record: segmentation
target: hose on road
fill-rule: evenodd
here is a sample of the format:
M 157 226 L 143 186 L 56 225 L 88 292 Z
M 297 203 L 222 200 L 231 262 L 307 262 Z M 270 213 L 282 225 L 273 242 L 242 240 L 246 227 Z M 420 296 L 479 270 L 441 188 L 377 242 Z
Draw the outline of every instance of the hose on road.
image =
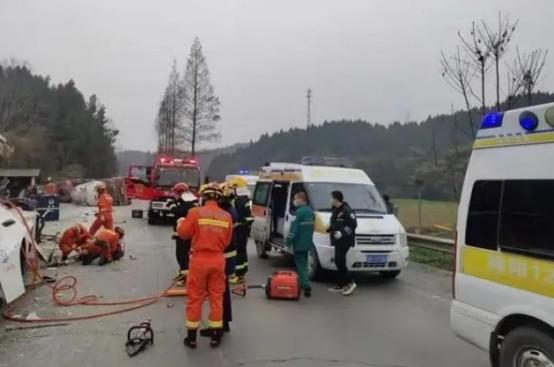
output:
M 33 283 L 36 285 L 43 284 L 50 288 L 52 301 L 58 306 L 68 307 L 75 306 L 127 306 L 115 310 L 78 316 L 38 318 L 28 319 L 21 316 L 14 315 L 13 310 L 13 306 L 7 306 L 2 315 L 5 319 L 16 322 L 29 323 L 38 323 L 65 322 L 87 320 L 115 315 L 139 309 L 154 304 L 165 295 L 166 291 L 175 286 L 179 280 L 174 280 L 168 288 L 156 295 L 141 298 L 119 301 L 104 302 L 98 301 L 97 295 L 88 295 L 78 298 L 78 280 L 75 276 L 69 275 L 63 277 L 51 284 L 43 281 L 44 277 L 40 273 L 37 251 L 37 245 L 36 240 L 20 208 L 9 201 L 0 199 L 0 203 L 6 205 L 10 208 L 15 209 L 27 231 L 31 244 L 30 248 L 24 250 L 25 262 L 27 267 L 33 275 Z M 66 297 L 68 293 L 72 295 L 67 299 Z

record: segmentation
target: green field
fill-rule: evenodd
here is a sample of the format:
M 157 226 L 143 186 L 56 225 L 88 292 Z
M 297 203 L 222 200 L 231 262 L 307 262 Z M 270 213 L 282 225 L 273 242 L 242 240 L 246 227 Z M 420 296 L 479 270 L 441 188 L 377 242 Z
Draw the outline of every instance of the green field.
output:
M 425 228 L 431 228 L 436 225 L 439 225 L 453 228 L 455 226 L 457 213 L 457 203 L 453 202 L 434 201 L 422 200 L 422 226 Z M 398 199 L 392 200 L 399 210 L 398 215 L 401 222 L 408 231 L 413 231 L 418 225 L 418 199 Z

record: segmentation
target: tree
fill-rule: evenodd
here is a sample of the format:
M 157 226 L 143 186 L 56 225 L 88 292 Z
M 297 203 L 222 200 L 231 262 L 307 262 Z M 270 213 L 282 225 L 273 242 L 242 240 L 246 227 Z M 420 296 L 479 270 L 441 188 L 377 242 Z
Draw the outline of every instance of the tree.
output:
M 183 128 L 182 120 L 184 111 L 184 91 L 177 68 L 177 63 L 174 59 L 166 89 L 159 108 L 156 123 L 156 130 L 158 134 L 158 152 L 162 154 L 167 154 L 174 155 L 183 142 L 180 132 Z
M 519 49 L 516 49 L 517 57 L 514 63 L 514 67 L 511 71 L 514 83 L 518 84 L 525 94 L 527 98 L 527 104 L 531 106 L 533 93 L 540 79 L 544 67 L 546 63 L 548 52 L 547 50 L 537 49 L 528 54 L 524 54 L 520 53 Z
M 189 57 L 187 61 L 183 82 L 184 94 L 184 125 L 181 131 L 181 138 L 190 143 L 191 149 L 191 155 L 194 157 L 196 153 L 198 144 L 204 141 L 213 141 L 219 139 L 220 135 L 217 131 L 217 127 L 216 122 L 220 120 L 219 109 L 220 101 L 214 94 L 214 90 L 210 80 L 210 74 L 208 68 L 206 59 L 202 52 L 202 47 L 198 38 L 196 38 L 191 48 Z
M 485 115 L 486 109 L 486 101 L 485 84 L 486 74 L 491 53 L 484 41 L 484 31 L 473 22 L 471 31 L 470 32 L 470 37 L 464 37 L 460 31 L 457 33 L 462 43 L 464 48 L 472 63 L 471 64 L 478 75 L 481 83 L 481 95 L 475 94 L 471 88 L 470 91 L 481 103 L 481 113 Z
M 505 54 L 507 51 L 507 47 L 516 28 L 518 21 L 512 22 L 507 15 L 503 16 L 500 12 L 498 15 L 498 22 L 496 31 L 484 21 L 481 21 L 480 36 L 483 40 L 493 59 L 495 64 L 495 69 L 496 81 L 495 85 L 496 89 L 496 108 L 498 112 L 501 108 L 500 103 L 500 69 L 499 71 L 500 60 Z
M 461 56 L 460 47 L 457 48 L 457 53 L 452 56 L 448 57 L 444 53 L 441 53 L 441 58 L 442 76 L 449 85 L 463 96 L 466 110 L 469 129 L 468 131 L 462 130 L 463 132 L 467 134 L 472 138 L 475 136 L 475 131 L 472 116 L 470 99 L 471 87 L 471 79 L 472 75 L 470 62 Z

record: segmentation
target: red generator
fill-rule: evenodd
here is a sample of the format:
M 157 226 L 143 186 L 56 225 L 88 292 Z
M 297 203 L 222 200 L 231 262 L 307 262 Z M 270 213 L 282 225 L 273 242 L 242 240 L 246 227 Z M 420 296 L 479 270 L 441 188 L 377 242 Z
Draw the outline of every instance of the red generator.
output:
M 270 299 L 276 299 L 299 300 L 301 292 L 297 273 L 293 271 L 278 271 L 268 278 L 265 289 L 267 298 Z

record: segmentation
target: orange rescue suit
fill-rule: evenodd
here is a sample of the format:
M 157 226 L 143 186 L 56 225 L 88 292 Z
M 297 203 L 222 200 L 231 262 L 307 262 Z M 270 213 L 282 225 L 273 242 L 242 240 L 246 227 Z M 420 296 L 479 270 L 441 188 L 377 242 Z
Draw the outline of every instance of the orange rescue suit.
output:
M 201 319 L 202 305 L 206 296 L 208 297 L 210 308 L 208 327 L 213 328 L 223 328 L 223 296 L 225 288 L 225 264 L 224 251 L 232 239 L 233 226 L 231 216 L 224 210 L 219 207 L 216 201 L 210 200 L 204 207 L 191 209 L 185 219 L 179 222 L 177 229 L 178 235 L 185 240 L 191 239 L 191 255 L 187 280 L 186 327 L 192 330 L 199 328 Z
M 83 249 L 87 251 L 87 255 L 95 258 L 99 256 L 104 260 L 108 262 L 112 261 L 114 256 L 117 252 L 122 251 L 119 236 L 115 231 L 106 229 L 101 229 L 95 237 L 95 238 L 87 242 L 87 244 L 83 246 Z
M 113 200 L 111 196 L 107 192 L 103 192 L 98 196 L 97 202 L 98 212 L 95 214 L 96 218 L 89 230 L 89 235 L 94 235 L 102 225 L 106 229 L 113 230 L 113 221 L 112 206 Z
M 87 230 L 83 224 L 77 224 L 69 228 L 64 231 L 59 242 L 59 248 L 62 252 L 62 256 L 64 259 L 70 254 L 72 250 L 75 250 L 79 247 L 83 245 L 90 236 Z

